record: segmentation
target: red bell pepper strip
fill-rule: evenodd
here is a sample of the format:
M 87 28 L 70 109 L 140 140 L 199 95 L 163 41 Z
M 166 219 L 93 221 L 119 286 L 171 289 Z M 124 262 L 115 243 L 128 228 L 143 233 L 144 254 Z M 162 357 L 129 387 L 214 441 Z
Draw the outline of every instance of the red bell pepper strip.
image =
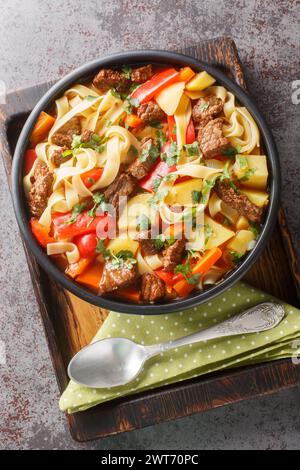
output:
M 27 175 L 30 171 L 37 157 L 36 153 L 34 149 L 29 149 L 25 152 L 24 161 L 24 175 Z
M 81 177 L 82 180 L 85 186 L 88 188 L 92 187 L 100 178 L 103 172 L 103 169 L 101 168 L 95 168 L 91 170 L 82 174 Z
M 98 223 L 108 216 L 104 215 L 97 215 L 93 218 L 88 215 L 86 210 L 77 216 L 76 220 L 72 223 L 68 223 L 72 216 L 71 212 L 66 213 L 62 215 L 56 213 L 52 215 L 52 219 L 54 226 L 54 231 L 56 236 L 60 239 L 67 239 L 72 238 L 76 236 L 85 234 L 87 233 L 96 232 L 97 227 Z
M 160 268 L 156 270 L 155 269 L 155 274 L 169 287 L 173 286 L 176 281 L 174 281 L 174 273 L 173 271 L 169 272 L 166 272 L 162 269 L 164 268 Z
M 177 141 L 176 136 L 176 125 L 174 116 L 167 116 L 168 128 L 168 134 L 169 140 L 175 141 L 175 142 Z
M 192 144 L 194 141 L 195 143 L 196 137 L 195 130 L 192 118 L 191 117 L 186 131 L 186 144 Z
M 139 186 L 146 190 L 150 192 L 153 192 L 153 187 L 154 183 L 157 178 L 161 177 L 161 178 L 174 171 L 176 171 L 176 165 L 169 167 L 166 162 L 165 162 L 160 159 L 159 159 L 151 173 L 147 176 L 141 180 L 139 182 Z
M 44 248 L 46 248 L 48 243 L 54 242 L 55 240 L 50 236 L 49 235 L 49 230 L 38 222 L 38 219 L 34 218 L 30 219 L 31 230 L 34 236 L 40 245 Z
M 178 80 L 179 74 L 174 68 L 169 68 L 159 73 L 155 74 L 152 78 L 147 81 L 134 91 L 131 95 L 131 99 L 137 99 L 141 105 L 150 101 L 155 95 L 159 93 L 162 89 Z

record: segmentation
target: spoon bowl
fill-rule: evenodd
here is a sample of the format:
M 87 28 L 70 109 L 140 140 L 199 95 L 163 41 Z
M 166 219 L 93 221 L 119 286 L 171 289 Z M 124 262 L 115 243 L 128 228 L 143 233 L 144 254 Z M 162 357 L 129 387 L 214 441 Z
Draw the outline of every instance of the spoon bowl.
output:
M 84 348 L 75 355 L 70 362 L 68 368 L 68 374 L 70 378 L 77 383 L 83 384 L 89 387 L 100 388 L 106 388 L 124 385 L 133 379 L 139 372 L 148 356 L 145 347 L 125 338 L 119 338 L 108 338 L 94 342 Z

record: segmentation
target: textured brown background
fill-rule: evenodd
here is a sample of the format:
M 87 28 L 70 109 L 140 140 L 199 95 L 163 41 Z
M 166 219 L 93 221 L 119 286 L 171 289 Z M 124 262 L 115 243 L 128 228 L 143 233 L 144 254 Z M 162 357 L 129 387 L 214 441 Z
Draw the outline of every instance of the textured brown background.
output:
M 236 41 L 245 70 L 250 90 L 272 127 L 281 157 L 283 180 L 283 202 L 296 246 L 300 251 L 299 210 L 300 205 L 299 180 L 300 173 L 298 128 L 300 106 L 292 105 L 292 80 L 300 79 L 299 60 L 299 1 L 257 1 L 173 0 L 123 1 L 119 0 L 78 2 L 58 0 L 12 0 L 8 1 L 0 0 L 1 21 L 0 28 L 0 78 L 10 90 L 61 77 L 75 67 L 102 54 L 136 48 L 178 48 L 196 43 L 201 39 L 230 34 Z M 299 387 L 272 397 L 254 400 L 154 427 L 85 445 L 75 444 L 66 431 L 64 416 L 57 409 L 58 392 L 29 277 L 1 164 L 0 172 L 1 227 L 0 240 L 0 290 L 2 308 L 0 314 L 0 340 L 6 345 L 7 365 L 0 365 L 0 448 L 72 448 L 117 449 L 134 448 L 167 449 L 240 448 L 300 448 L 299 403 Z

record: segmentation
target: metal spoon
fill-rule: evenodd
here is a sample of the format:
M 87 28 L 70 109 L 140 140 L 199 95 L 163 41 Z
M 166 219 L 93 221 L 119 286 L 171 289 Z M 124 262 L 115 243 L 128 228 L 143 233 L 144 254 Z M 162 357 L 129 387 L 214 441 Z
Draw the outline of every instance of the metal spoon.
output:
M 93 388 L 106 388 L 124 385 L 132 381 L 140 372 L 145 362 L 151 357 L 166 351 L 186 345 L 221 337 L 249 333 L 264 331 L 275 327 L 284 318 L 284 310 L 281 305 L 269 302 L 265 302 L 247 310 L 221 323 L 187 336 L 169 342 L 147 346 L 140 345 L 126 338 L 109 338 L 97 341 L 83 348 L 71 360 L 68 367 L 68 375 L 74 382 Z

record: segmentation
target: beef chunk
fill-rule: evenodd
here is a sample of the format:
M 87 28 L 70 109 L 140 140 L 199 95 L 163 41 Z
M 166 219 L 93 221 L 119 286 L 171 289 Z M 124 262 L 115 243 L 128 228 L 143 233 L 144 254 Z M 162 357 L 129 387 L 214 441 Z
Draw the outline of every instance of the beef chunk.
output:
M 85 129 L 82 134 L 81 137 L 81 142 L 83 143 L 87 143 L 91 140 L 92 136 L 96 133 L 90 130 L 86 129 Z
M 153 74 L 153 69 L 151 64 L 148 64 L 148 65 L 137 68 L 132 70 L 131 77 L 132 82 L 140 84 L 143 83 L 151 78 Z
M 260 222 L 263 214 L 263 209 L 257 206 L 250 201 L 246 195 L 236 193 L 234 189 L 230 187 L 229 182 L 225 181 L 217 181 L 215 188 L 217 195 L 227 204 L 231 207 L 235 209 L 240 214 L 246 217 L 253 222 Z
M 106 293 L 111 292 L 121 287 L 126 286 L 131 283 L 137 278 L 137 274 L 136 265 L 128 264 L 124 260 L 123 266 L 119 267 L 114 266 L 111 261 L 107 261 L 104 266 L 102 277 L 99 285 L 99 289 L 98 293 L 101 295 Z
M 154 274 L 150 273 L 144 273 L 142 276 L 142 282 L 141 289 L 142 299 L 149 302 L 154 302 L 164 297 L 166 293 L 166 289 L 164 283 L 160 278 Z
M 157 156 L 158 158 L 158 153 L 156 147 L 154 146 L 154 142 L 152 138 L 147 138 L 142 141 L 141 149 L 141 153 L 128 168 L 129 173 L 134 177 L 139 180 L 144 178 L 150 171 L 156 162 Z
M 154 121 L 160 121 L 164 119 L 165 118 L 165 114 L 159 106 L 153 101 L 148 101 L 150 102 L 140 105 L 137 109 L 137 114 L 144 122 L 146 124 L 150 123 Z
M 158 253 L 160 250 L 156 248 L 156 247 L 153 241 L 150 237 L 151 237 L 151 230 L 145 230 L 140 232 L 139 232 L 137 236 L 135 238 L 136 241 L 138 241 L 141 247 L 142 253 L 147 256 L 148 255 L 152 255 Z
M 80 135 L 81 133 L 81 124 L 79 116 L 75 116 L 69 120 L 65 125 L 61 127 L 58 131 L 53 134 L 52 139 L 52 143 L 56 144 L 57 145 L 69 148 L 71 148 L 72 141 L 74 135 Z
M 42 161 L 38 161 L 35 168 L 33 176 L 33 184 L 30 190 L 29 195 L 29 206 L 31 214 L 36 217 L 40 217 L 47 205 L 47 200 L 51 193 L 53 181 L 53 173 L 49 169 L 46 163 Z
M 192 112 L 192 117 L 195 123 L 198 123 L 204 121 L 206 125 L 210 120 L 217 116 L 223 109 L 223 101 L 219 98 L 213 95 L 209 95 L 208 97 L 200 98 L 194 106 Z
M 63 157 L 63 153 L 67 150 L 67 147 L 63 147 L 59 149 L 54 151 L 51 156 L 51 162 L 52 162 L 54 166 L 60 166 L 61 164 L 66 162 L 72 158 L 72 154 L 64 156 Z
M 119 202 L 119 198 L 122 196 L 129 196 L 135 190 L 136 182 L 134 178 L 129 174 L 125 173 L 121 173 L 107 188 L 104 192 L 104 195 L 106 202 L 112 204 L 117 210 Z
M 95 77 L 93 81 L 93 85 L 103 93 L 107 92 L 109 89 L 113 88 L 120 92 L 124 92 L 128 90 L 131 82 L 130 79 L 126 78 L 122 72 L 117 70 L 109 69 L 101 69 Z
M 173 271 L 176 266 L 181 262 L 184 250 L 185 250 L 185 239 L 179 239 L 181 240 L 176 240 L 175 243 L 171 245 L 166 249 L 164 253 L 164 257 L 163 261 L 164 271 Z
M 215 155 L 219 154 L 229 145 L 229 141 L 223 134 L 222 128 L 223 128 L 223 118 L 218 118 L 208 122 L 205 126 L 199 129 L 197 138 L 199 142 L 201 150 L 205 158 L 210 158 Z

